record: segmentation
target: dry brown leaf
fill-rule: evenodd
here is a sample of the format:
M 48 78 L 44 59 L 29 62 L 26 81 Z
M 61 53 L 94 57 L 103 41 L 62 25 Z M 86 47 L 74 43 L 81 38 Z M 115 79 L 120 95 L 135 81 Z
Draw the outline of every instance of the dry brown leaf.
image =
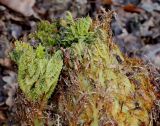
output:
M 104 4 L 108 4 L 109 5 L 113 4 L 113 1 L 111 0 L 102 0 L 103 5 Z
M 25 16 L 30 16 L 34 14 L 34 12 L 33 8 L 32 8 L 35 3 L 35 0 L 0 0 L 0 3 L 12 9 L 13 10 L 18 12 L 24 15 Z
M 1 110 L 0 112 L 0 122 L 6 120 L 6 118 L 3 112 Z
M 2 79 L 5 83 L 6 81 L 6 83 L 3 88 L 4 88 L 4 90 L 6 93 L 8 97 L 7 98 L 5 103 L 10 107 L 12 107 L 14 103 L 14 98 L 13 98 L 15 94 L 18 87 L 18 84 L 16 82 L 16 73 L 12 71 L 4 71 L 9 75 L 2 77 Z
M 0 65 L 8 68 L 11 68 L 11 60 L 9 58 L 5 58 L 1 59 L 0 57 Z
M 129 4 L 127 5 L 126 5 L 122 7 L 125 11 L 130 12 L 134 12 L 139 13 L 143 12 L 143 9 L 140 8 L 133 4 Z

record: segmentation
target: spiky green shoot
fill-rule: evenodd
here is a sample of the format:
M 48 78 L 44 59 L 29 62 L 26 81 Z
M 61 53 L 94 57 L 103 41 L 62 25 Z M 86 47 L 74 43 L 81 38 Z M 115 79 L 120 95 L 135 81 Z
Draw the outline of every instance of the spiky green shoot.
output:
M 33 101 L 38 101 L 43 99 L 43 100 L 47 101 L 50 96 L 54 90 L 55 87 L 57 83 L 62 67 L 63 66 L 62 53 L 60 50 L 55 52 L 53 55 L 48 54 L 45 48 L 41 45 L 40 45 L 35 49 L 27 43 L 18 42 L 18 40 L 15 44 L 15 48 L 16 47 L 12 53 L 11 54 L 12 59 L 18 64 L 18 81 L 20 88 L 27 97 L 28 98 Z

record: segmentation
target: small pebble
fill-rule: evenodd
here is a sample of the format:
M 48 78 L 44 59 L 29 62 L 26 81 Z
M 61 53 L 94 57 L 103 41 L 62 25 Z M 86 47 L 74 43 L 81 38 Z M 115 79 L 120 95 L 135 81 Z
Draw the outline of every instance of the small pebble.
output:
M 6 7 L 0 5 L 0 11 L 5 11 L 6 9 Z

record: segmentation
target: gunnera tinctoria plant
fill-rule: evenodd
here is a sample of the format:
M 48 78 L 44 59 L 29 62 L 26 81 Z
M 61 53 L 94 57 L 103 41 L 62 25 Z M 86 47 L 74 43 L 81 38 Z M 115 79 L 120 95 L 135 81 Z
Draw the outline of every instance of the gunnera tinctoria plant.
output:
M 20 113 L 27 112 L 25 109 L 29 108 L 34 112 L 33 116 L 27 117 L 26 122 L 24 123 L 31 125 L 49 125 L 44 117 L 44 113 L 48 100 L 53 92 L 52 100 L 54 100 L 54 90 L 57 86 L 56 92 L 59 94 L 54 104 L 57 108 L 54 114 L 58 114 L 61 118 L 60 122 L 62 125 L 73 126 L 116 126 L 114 125 L 123 126 L 139 126 L 146 125 L 144 126 L 153 125 L 149 115 L 155 98 L 148 71 L 145 66 L 140 60 L 126 57 L 121 53 L 119 49 L 112 41 L 112 35 L 110 30 L 111 12 L 107 13 L 103 11 L 101 18 L 93 22 L 90 17 L 76 19 L 74 20 L 71 14 L 67 13 L 66 18 L 53 20 L 53 24 L 43 20 L 39 25 L 36 32 L 30 35 L 31 38 L 38 42 L 38 47 L 32 47 L 29 43 L 17 42 L 15 44 L 15 48 L 11 54 L 11 58 L 18 64 L 18 81 L 20 89 L 24 95 L 28 103 Z M 34 106 L 29 107 L 30 103 Z

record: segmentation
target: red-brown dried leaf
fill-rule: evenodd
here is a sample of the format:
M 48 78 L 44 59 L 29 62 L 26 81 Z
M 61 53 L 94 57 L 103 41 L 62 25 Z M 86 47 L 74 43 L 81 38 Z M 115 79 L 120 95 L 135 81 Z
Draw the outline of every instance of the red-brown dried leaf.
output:
M 133 14 L 133 12 L 140 13 L 144 11 L 144 10 L 140 8 L 133 4 L 128 4 L 122 7 L 124 10 L 128 12 L 132 12 Z

